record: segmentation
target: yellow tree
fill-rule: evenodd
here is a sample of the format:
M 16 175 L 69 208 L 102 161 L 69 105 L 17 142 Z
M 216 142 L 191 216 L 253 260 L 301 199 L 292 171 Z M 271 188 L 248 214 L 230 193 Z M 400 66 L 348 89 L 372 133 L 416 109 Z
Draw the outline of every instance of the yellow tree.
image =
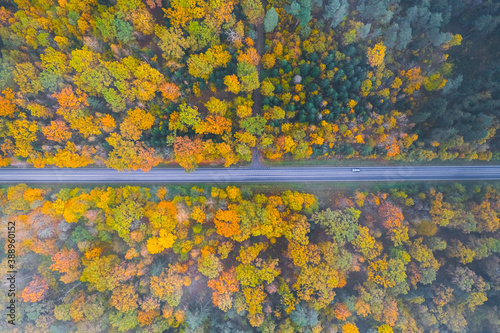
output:
M 373 67 L 382 67 L 384 63 L 384 60 L 386 48 L 383 44 L 383 42 L 379 42 L 381 43 L 378 43 L 372 48 L 369 47 L 367 52 L 368 64 Z
M 51 121 L 51 125 L 49 126 L 42 127 L 42 132 L 47 139 L 52 141 L 61 142 L 69 140 L 71 137 L 71 132 L 64 121 L 60 120 L 55 120 L 57 121 Z
M 229 91 L 235 94 L 238 94 L 241 90 L 241 85 L 239 81 L 238 82 L 238 77 L 234 74 L 230 75 L 225 76 L 224 81 L 224 83 L 227 87 L 226 91 Z

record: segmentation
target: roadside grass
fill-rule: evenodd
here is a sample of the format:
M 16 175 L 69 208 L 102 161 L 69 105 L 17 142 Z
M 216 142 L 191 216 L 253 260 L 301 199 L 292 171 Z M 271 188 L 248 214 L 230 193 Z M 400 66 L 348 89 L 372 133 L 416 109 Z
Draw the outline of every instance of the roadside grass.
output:
M 273 161 L 263 158 L 260 163 L 267 167 L 284 167 L 319 166 L 328 167 L 326 166 L 335 167 L 354 167 L 389 166 L 436 166 L 440 165 L 447 166 L 458 166 L 491 165 L 500 165 L 500 160 L 490 161 L 484 161 L 474 160 L 470 161 L 460 160 L 453 160 L 443 161 L 439 160 L 414 162 L 386 160 L 382 159 L 349 159 L 327 158 L 318 159 L 296 160 L 288 160 Z

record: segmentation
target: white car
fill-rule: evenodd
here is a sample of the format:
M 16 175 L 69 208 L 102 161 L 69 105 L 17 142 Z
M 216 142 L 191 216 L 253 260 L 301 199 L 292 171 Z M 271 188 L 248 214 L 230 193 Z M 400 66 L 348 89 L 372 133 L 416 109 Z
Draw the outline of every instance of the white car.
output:
M 358 172 L 362 171 L 358 168 L 354 168 L 350 170 L 353 172 Z

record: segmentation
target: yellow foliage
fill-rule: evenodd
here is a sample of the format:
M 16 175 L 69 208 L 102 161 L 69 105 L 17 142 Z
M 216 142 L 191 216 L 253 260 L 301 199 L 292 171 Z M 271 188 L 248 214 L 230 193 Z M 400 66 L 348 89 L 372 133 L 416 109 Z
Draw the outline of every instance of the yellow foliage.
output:
M 151 237 L 147 242 L 147 247 L 148 251 L 152 254 L 156 254 L 161 252 L 164 250 L 172 247 L 177 237 L 171 233 L 166 231 L 165 229 L 160 229 L 159 233 L 159 237 Z
M 372 67 L 379 67 L 383 65 L 384 61 L 385 54 L 386 48 L 383 44 L 383 42 L 381 42 L 376 44 L 373 48 L 368 48 L 367 54 L 368 62 Z
M 198 223 L 204 223 L 205 218 L 206 216 L 203 210 L 200 206 L 195 206 L 193 209 L 192 214 L 191 212 L 190 217 Z
M 359 331 L 356 325 L 352 323 L 346 323 L 342 328 L 342 333 L 359 333 Z

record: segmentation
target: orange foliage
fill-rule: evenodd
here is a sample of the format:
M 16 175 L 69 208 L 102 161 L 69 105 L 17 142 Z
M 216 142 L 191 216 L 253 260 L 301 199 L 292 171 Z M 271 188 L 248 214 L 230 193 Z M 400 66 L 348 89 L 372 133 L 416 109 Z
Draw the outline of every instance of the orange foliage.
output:
M 13 102 L 14 98 L 14 93 L 9 89 L 5 89 L 7 90 L 2 91 L 3 96 L 0 95 L 0 116 L 5 117 L 9 117 L 13 115 L 17 110 L 16 106 Z
M 160 302 L 156 299 L 152 297 L 147 297 L 146 299 L 140 302 L 141 306 L 141 311 L 138 311 L 138 320 L 141 327 L 149 325 L 154 321 L 154 319 L 160 315 Z
M 159 237 L 153 237 L 147 240 L 147 247 L 148 251 L 152 254 L 156 254 L 161 252 L 164 250 L 172 247 L 177 237 L 171 233 L 166 231 L 165 229 L 161 229 L 159 232 Z
M 138 296 L 133 285 L 129 284 L 128 285 L 120 286 L 114 289 L 110 301 L 110 305 L 113 306 L 120 311 L 125 312 L 134 310 L 138 307 L 137 300 L 138 300 Z
M 45 292 L 50 288 L 45 278 L 38 275 L 35 275 L 30 283 L 21 293 L 20 298 L 25 302 L 37 302 L 43 299 Z
M 71 137 L 71 132 L 64 121 L 58 120 L 54 121 L 51 121 L 51 125 L 49 126 L 42 127 L 42 131 L 46 138 L 53 141 L 60 142 L 69 140 Z
M 115 120 L 111 115 L 107 114 L 105 116 L 101 118 L 101 123 L 102 127 L 106 127 L 112 129 L 114 129 L 116 126 L 116 124 Z
M 253 65 L 253 66 L 257 66 L 259 64 L 260 58 L 259 54 L 258 54 L 256 49 L 252 47 L 250 47 L 245 51 L 247 52 L 240 52 L 239 56 L 238 57 L 238 62 L 246 62 Z
M 230 205 L 229 210 L 222 211 L 224 210 L 219 209 L 214 219 L 215 226 L 218 234 L 223 236 L 229 238 L 236 235 L 240 233 L 239 224 L 240 218 L 235 210 L 231 210 L 232 208 L 236 208 L 235 205 Z
M 159 89 L 162 94 L 163 98 L 168 99 L 166 100 L 174 101 L 181 95 L 179 87 L 172 83 L 163 83 L 159 88 Z
M 335 306 L 334 312 L 335 318 L 337 318 L 338 320 L 345 321 L 350 315 L 351 317 L 351 313 L 348 309 L 346 304 L 342 303 L 336 303 Z
M 80 266 L 80 259 L 78 253 L 73 249 L 69 250 L 65 248 L 55 254 L 52 258 L 53 264 L 49 267 L 53 270 L 64 274 L 60 280 L 65 283 L 70 283 L 77 280 L 81 273 L 78 269 Z
M 406 93 L 412 95 L 415 90 L 419 90 L 421 85 L 424 83 L 424 77 L 421 71 L 420 67 L 416 67 L 409 70 L 407 72 L 401 71 L 401 75 L 402 75 L 407 79 L 407 83 L 405 88 L 402 90 Z
M 232 299 L 231 295 L 239 290 L 239 283 L 236 278 L 235 267 L 233 267 L 228 271 L 220 273 L 222 274 L 216 279 L 212 279 L 207 282 L 208 287 L 214 290 L 212 297 L 213 304 L 218 307 L 222 310 L 226 312 L 232 307 Z
M 123 137 L 129 139 L 135 140 L 139 140 L 142 133 L 142 131 L 149 129 L 153 125 L 155 120 L 153 115 L 141 109 L 137 108 L 133 110 L 131 109 L 128 111 L 128 115 L 120 125 L 120 130 Z
M 394 241 L 395 245 L 399 245 L 403 242 L 406 242 L 408 239 L 408 228 L 403 225 L 404 218 L 402 212 L 400 208 L 392 204 L 387 201 L 383 201 L 379 207 L 378 210 L 379 215 L 383 218 L 382 223 L 384 227 L 388 229 L 388 233 L 392 241 Z
M 385 323 L 391 326 L 394 326 L 398 318 L 398 309 L 396 300 L 394 298 L 390 298 L 384 302 L 383 319 Z
M 201 139 L 197 138 L 193 140 L 186 136 L 179 136 L 175 138 L 174 145 L 175 161 L 182 167 L 188 170 L 194 170 L 197 166 L 197 165 L 203 161 L 203 147 Z
M 24 191 L 23 196 L 24 200 L 31 202 L 39 200 L 43 200 L 44 197 L 47 191 L 40 189 L 35 189 L 29 188 Z
M 59 106 L 57 113 L 61 115 L 68 121 L 70 121 L 79 115 L 73 112 L 79 110 L 88 105 L 87 98 L 87 94 L 83 93 L 78 89 L 76 91 L 76 95 L 71 86 L 67 86 L 60 92 L 52 95 L 58 100 Z
M 225 133 L 229 134 L 231 130 L 231 124 L 232 126 L 232 121 L 219 115 L 214 115 L 210 114 L 204 120 L 200 122 L 198 126 L 196 126 L 195 130 L 197 134 L 210 134 L 221 135 Z

